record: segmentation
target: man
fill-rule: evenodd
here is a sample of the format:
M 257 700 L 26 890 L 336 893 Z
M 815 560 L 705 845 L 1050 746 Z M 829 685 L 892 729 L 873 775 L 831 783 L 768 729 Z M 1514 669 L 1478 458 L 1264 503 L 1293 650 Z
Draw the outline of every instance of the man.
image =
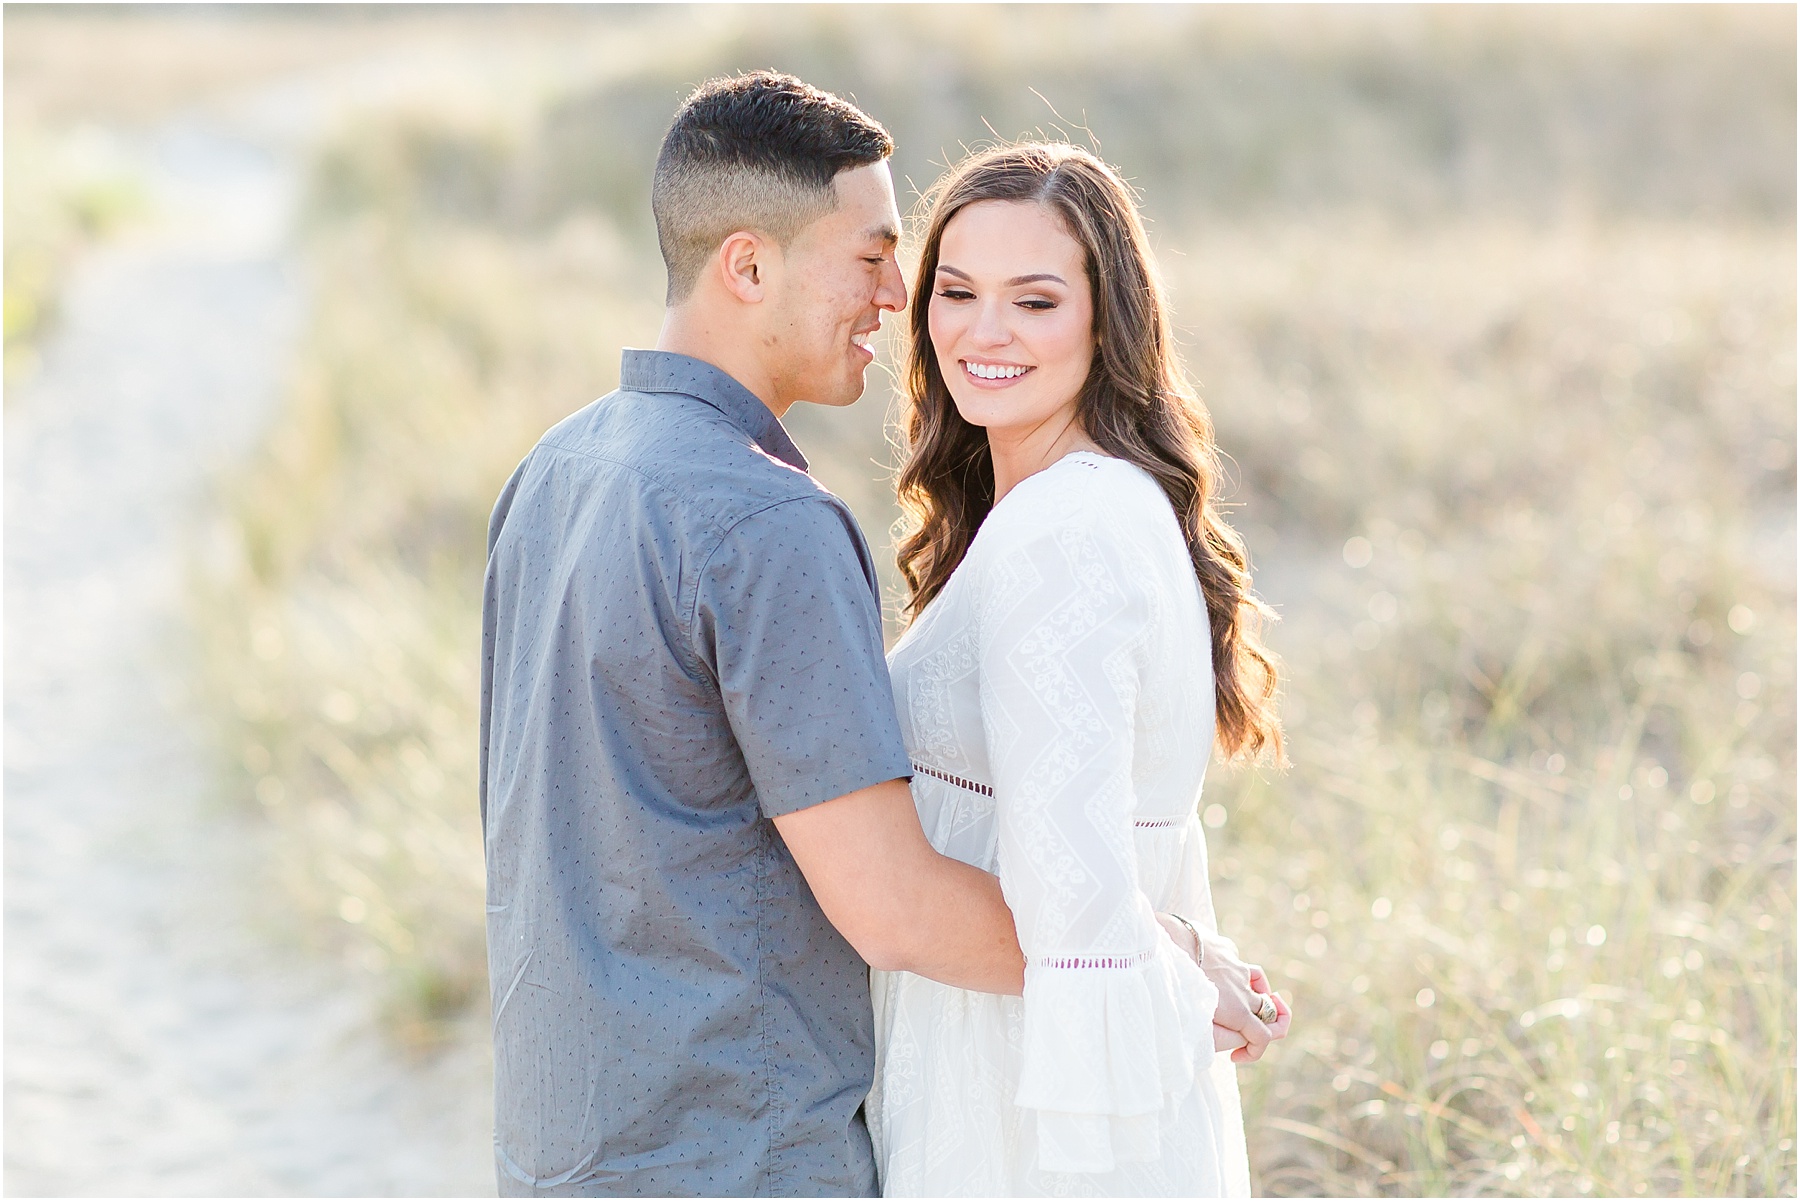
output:
M 669 278 L 667 316 L 655 351 L 626 351 L 619 389 L 551 429 L 507 483 L 492 518 L 484 610 L 481 792 L 488 874 L 489 960 L 495 1042 L 497 1175 L 506 1195 L 670 1194 L 869 1195 L 877 1182 L 860 1107 L 871 1081 L 873 1050 L 867 966 L 909 971 L 973 990 L 1019 994 L 1024 967 L 996 878 L 934 852 L 922 834 L 905 781 L 911 770 L 893 713 L 871 554 L 847 507 L 813 480 L 778 420 L 797 401 L 846 406 L 859 397 L 881 315 L 905 307 L 887 132 L 855 107 L 790 77 L 762 72 L 704 84 L 679 110 L 658 157 L 651 198 Z
M 812 480 L 777 419 L 796 401 L 848 406 L 859 396 L 881 314 L 905 307 L 887 133 L 854 107 L 791 78 L 763 73 L 707 84 L 681 108 L 660 152 L 651 198 L 669 274 L 668 315 L 655 352 L 625 352 L 620 389 L 553 428 L 507 483 L 492 520 L 484 615 L 482 803 L 488 867 L 499 1183 L 506 1194 L 872 1194 L 876 1179 L 860 1108 L 873 1068 L 867 966 L 909 970 L 984 991 L 1019 992 L 1023 960 L 995 878 L 935 853 L 923 837 L 904 781 L 911 771 L 892 711 L 872 557 L 847 507 Z

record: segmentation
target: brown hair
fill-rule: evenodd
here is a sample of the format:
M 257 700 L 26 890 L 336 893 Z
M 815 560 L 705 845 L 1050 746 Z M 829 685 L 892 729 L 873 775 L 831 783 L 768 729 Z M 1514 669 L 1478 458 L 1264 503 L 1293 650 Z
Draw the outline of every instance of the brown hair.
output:
M 994 502 L 993 470 L 985 431 L 961 418 L 943 379 L 929 332 L 929 301 L 945 226 L 965 206 L 985 199 L 1038 203 L 1057 213 L 1084 251 L 1098 347 L 1075 409 L 1083 430 L 1104 452 L 1144 468 L 1161 485 L 1178 518 L 1210 618 L 1218 746 L 1227 758 L 1262 756 L 1284 763 L 1282 731 L 1274 707 L 1279 662 L 1259 641 L 1261 622 L 1272 614 L 1252 592 L 1245 546 L 1212 502 L 1219 463 L 1210 416 L 1181 374 L 1164 300 L 1132 193 L 1115 172 L 1091 153 L 1066 144 L 1028 143 L 992 148 L 969 157 L 934 188 L 910 322 L 911 341 L 904 372 L 906 456 L 897 483 L 907 533 L 898 550 L 899 566 L 910 587 L 907 615 L 913 619 L 937 595 L 957 567 Z

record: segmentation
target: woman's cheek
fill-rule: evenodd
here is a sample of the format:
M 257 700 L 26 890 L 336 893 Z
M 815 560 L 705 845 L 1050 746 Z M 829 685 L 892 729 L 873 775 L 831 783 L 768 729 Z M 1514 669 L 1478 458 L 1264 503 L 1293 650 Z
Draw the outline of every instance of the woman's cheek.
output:
M 949 322 L 940 322 L 934 313 L 928 327 L 941 374 L 947 383 L 955 384 L 958 367 L 955 356 L 955 347 L 957 343 L 957 332 Z
M 953 324 L 944 308 L 933 300 L 928 313 L 928 328 L 934 347 L 938 348 L 940 359 L 947 359 L 955 340 Z

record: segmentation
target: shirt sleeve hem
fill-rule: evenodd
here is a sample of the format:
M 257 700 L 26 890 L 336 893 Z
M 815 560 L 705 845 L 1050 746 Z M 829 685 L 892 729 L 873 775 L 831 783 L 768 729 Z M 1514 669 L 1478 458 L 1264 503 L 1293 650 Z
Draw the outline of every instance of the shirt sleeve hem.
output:
M 763 814 L 771 819 L 800 811 L 872 786 L 896 779 L 910 780 L 912 773 L 910 761 L 903 753 L 849 768 L 827 769 L 802 787 L 784 791 L 779 798 L 759 794 Z

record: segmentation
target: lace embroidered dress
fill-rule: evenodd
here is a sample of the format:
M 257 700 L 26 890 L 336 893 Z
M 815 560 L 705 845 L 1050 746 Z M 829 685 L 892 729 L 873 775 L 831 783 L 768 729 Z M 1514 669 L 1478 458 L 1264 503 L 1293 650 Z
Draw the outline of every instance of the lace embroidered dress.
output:
M 878 1058 L 867 1110 L 884 1195 L 1248 1195 L 1248 1173 L 1234 1065 L 1211 1048 L 1216 989 L 1156 923 L 1156 910 L 1180 913 L 1202 928 L 1216 929 L 1197 803 L 1214 738 L 1214 695 L 1207 616 L 1172 507 L 1150 475 L 1124 461 L 1077 451 L 1022 482 L 991 512 L 958 569 L 889 655 L 896 701 L 915 771 L 911 788 L 926 834 L 940 852 L 998 874 L 1027 960 L 1023 998 L 968 992 L 907 973 L 872 973 Z

